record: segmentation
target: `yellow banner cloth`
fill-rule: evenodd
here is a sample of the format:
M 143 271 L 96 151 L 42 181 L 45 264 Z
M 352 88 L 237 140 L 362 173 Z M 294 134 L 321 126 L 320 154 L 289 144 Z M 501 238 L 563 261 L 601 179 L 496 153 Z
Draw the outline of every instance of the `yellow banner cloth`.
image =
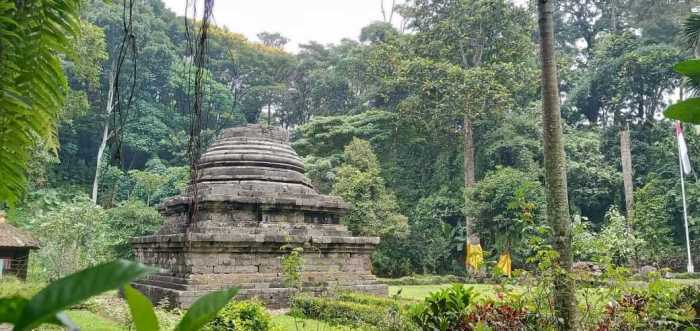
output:
M 466 267 L 472 269 L 477 270 L 483 262 L 483 252 L 480 244 L 472 245 L 467 243 L 466 248 Z
M 512 262 L 510 254 L 506 252 L 501 254 L 498 261 L 497 266 L 501 271 L 501 272 L 509 277 L 511 277 L 512 270 Z

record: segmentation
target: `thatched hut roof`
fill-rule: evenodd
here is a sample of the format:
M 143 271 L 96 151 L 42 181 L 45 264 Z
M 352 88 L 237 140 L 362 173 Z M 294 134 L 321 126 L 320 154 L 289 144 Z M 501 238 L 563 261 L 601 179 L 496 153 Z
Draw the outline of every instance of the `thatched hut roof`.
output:
M 17 228 L 12 225 L 6 223 L 4 216 L 0 211 L 0 248 L 8 248 L 12 247 L 17 248 L 39 248 L 39 241 L 32 237 L 32 235 L 25 231 Z

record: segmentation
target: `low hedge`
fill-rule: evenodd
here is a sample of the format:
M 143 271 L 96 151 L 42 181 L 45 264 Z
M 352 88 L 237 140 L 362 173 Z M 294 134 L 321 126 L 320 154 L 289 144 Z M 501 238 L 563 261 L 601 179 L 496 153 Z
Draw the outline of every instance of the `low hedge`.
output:
M 671 273 L 668 275 L 670 279 L 700 279 L 700 272 L 690 273 L 684 272 L 682 273 Z
M 366 329 L 389 330 L 410 330 L 415 328 L 405 315 L 403 306 L 388 299 L 353 293 L 340 293 L 335 296 L 315 297 L 304 294 L 295 297 L 292 301 L 292 307 L 290 315 L 294 316 L 321 320 L 332 325 L 342 325 Z
M 422 285 L 437 285 L 441 284 L 462 283 L 466 281 L 467 278 L 453 275 L 414 275 L 412 276 L 407 276 L 399 278 L 380 278 L 378 279 L 381 283 L 392 286 L 399 286 Z
M 352 292 L 339 292 L 334 297 L 340 301 L 351 302 L 382 307 L 392 307 L 398 304 L 403 305 L 405 301 L 397 301 L 389 298 L 370 295 L 362 293 Z

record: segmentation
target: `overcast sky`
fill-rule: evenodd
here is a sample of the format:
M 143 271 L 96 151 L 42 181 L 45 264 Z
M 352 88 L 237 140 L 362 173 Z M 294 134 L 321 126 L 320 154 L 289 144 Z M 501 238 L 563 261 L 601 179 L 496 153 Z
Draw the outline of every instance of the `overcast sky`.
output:
M 299 43 L 306 43 L 312 40 L 325 44 L 338 42 L 344 38 L 358 39 L 361 28 L 373 22 L 382 20 L 381 7 L 382 0 L 217 0 L 214 6 L 214 17 L 216 25 L 224 25 L 232 31 L 241 33 L 252 40 L 257 40 L 256 34 L 260 32 L 278 32 L 291 40 L 286 49 L 295 53 Z M 184 15 L 186 0 L 164 0 L 167 6 L 179 15 Z M 395 14 L 393 22 L 398 28 L 402 19 Z M 385 6 L 388 12 L 392 0 L 384 0 Z M 514 2 L 524 4 L 528 0 L 513 0 Z M 396 4 L 403 4 L 406 0 L 396 0 Z
M 306 43 L 312 40 L 322 43 L 336 43 L 344 38 L 358 39 L 361 28 L 374 21 L 382 20 L 381 7 L 381 0 L 217 0 L 214 7 L 214 17 L 217 25 L 224 25 L 232 31 L 241 33 L 252 40 L 257 40 L 256 34 L 263 31 L 272 32 L 279 32 L 291 40 L 287 47 L 288 51 L 296 51 L 298 43 Z M 184 14 L 186 0 L 163 0 L 168 7 L 180 15 Z M 401 18 L 395 16 L 393 21 L 398 27 Z M 387 11 L 392 0 L 385 0 Z M 403 3 L 403 0 L 396 0 L 396 4 Z

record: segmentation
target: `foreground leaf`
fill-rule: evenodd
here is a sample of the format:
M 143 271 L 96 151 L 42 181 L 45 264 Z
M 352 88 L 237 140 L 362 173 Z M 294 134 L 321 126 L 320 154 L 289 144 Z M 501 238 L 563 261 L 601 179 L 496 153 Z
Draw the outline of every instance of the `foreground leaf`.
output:
M 0 324 L 6 323 L 15 325 L 19 319 L 23 310 L 29 301 L 28 299 L 21 297 L 12 297 L 8 298 L 0 298 Z M 77 326 L 62 312 L 60 312 L 45 321 L 46 323 L 65 326 L 69 330 L 78 330 Z
M 34 296 L 26 305 L 13 330 L 27 330 L 46 322 L 61 311 L 88 298 L 106 291 L 118 288 L 129 282 L 145 275 L 154 270 L 139 263 L 122 260 L 117 260 L 83 270 L 53 282 Z
M 233 288 L 225 290 L 210 293 L 199 298 L 189 309 L 176 328 L 175 331 L 187 331 L 198 330 L 203 326 L 215 318 L 219 311 L 238 293 L 238 289 Z
M 0 299 L 0 324 L 5 323 L 15 324 L 21 315 L 22 311 L 28 302 L 28 300 L 24 298 L 20 297 L 12 297 L 8 298 L 4 298 Z
M 700 76 L 700 59 L 691 59 L 689 60 L 681 61 L 673 66 L 673 70 L 678 73 L 688 77 L 696 77 Z
M 692 98 L 676 103 L 670 106 L 663 112 L 664 116 L 670 119 L 678 120 L 685 123 L 700 124 L 700 98 Z
M 137 331 L 157 331 L 159 328 L 158 320 L 155 314 L 153 306 L 149 299 L 140 292 L 127 284 L 123 289 L 124 291 L 124 295 L 130 310 L 133 322 Z

